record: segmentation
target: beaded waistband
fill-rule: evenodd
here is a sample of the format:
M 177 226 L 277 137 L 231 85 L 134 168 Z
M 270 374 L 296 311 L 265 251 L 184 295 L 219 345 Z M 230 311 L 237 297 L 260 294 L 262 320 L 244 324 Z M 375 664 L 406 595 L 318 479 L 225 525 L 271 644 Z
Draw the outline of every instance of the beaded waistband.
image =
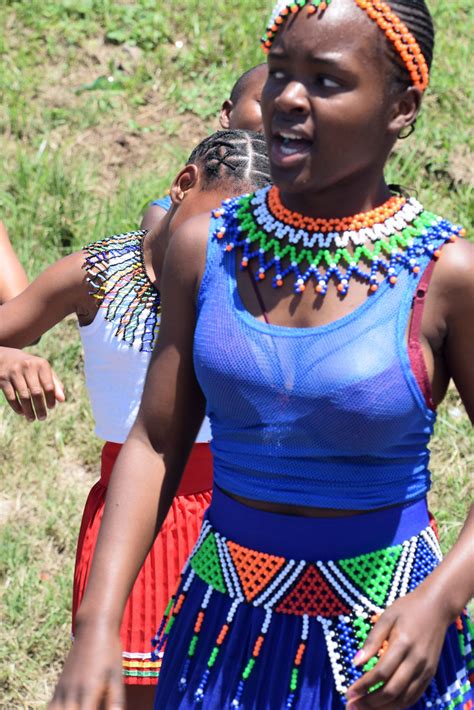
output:
M 322 626 L 337 690 L 344 695 L 351 684 L 378 661 L 372 658 L 362 669 L 354 668 L 352 661 L 380 614 L 398 598 L 410 592 L 436 568 L 442 556 L 434 531 L 429 527 L 399 544 L 350 558 L 326 561 L 311 561 L 290 559 L 253 550 L 236 543 L 223 536 L 206 520 L 186 568 L 177 597 L 171 601 L 161 627 L 154 640 L 156 654 L 160 652 L 196 577 L 207 585 L 196 621 L 181 682 L 182 688 L 186 687 L 188 674 L 211 597 L 216 592 L 227 595 L 231 601 L 227 617 L 217 638 L 197 695 L 204 692 L 208 677 L 225 642 L 240 604 L 251 604 L 265 611 L 264 620 L 250 659 L 242 673 L 240 693 L 258 658 L 274 615 L 287 614 L 301 619 L 301 640 L 295 657 L 290 692 L 296 692 L 298 670 L 305 652 L 310 626 L 316 622 Z

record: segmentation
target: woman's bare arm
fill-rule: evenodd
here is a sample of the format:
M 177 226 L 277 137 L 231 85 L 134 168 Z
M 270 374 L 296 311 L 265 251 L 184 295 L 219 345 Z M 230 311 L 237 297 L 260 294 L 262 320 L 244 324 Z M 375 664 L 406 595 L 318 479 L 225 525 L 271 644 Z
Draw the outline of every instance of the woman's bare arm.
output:
M 36 341 L 46 332 L 71 313 L 83 314 L 93 319 L 96 309 L 93 298 L 88 294 L 88 287 L 82 265 L 84 258 L 82 252 L 77 252 L 62 259 L 49 267 L 39 276 L 18 296 L 0 307 L 0 345 L 11 347 L 22 348 Z
M 357 665 L 361 666 L 377 653 L 384 643 L 388 642 L 387 650 L 375 667 L 360 678 L 349 690 L 349 708 L 356 706 L 357 710 L 396 709 L 411 706 L 418 700 L 435 673 L 447 628 L 461 612 L 474 593 L 474 510 L 471 506 L 466 522 L 456 543 L 433 573 L 411 593 L 398 600 L 381 615 L 357 658 Z M 454 381 L 470 418 L 474 420 L 474 375 L 472 367 L 474 360 L 474 245 L 460 239 L 456 244 L 443 249 L 429 292 L 431 301 L 426 320 L 435 319 L 440 323 L 439 328 L 445 335 L 442 351 L 448 376 Z M 382 687 L 373 693 L 368 691 L 380 682 Z M 428 330 L 434 325 L 427 322 Z
M 7 231 L 3 223 L 0 222 L 0 304 L 1 304 L 13 298 L 26 288 L 28 284 L 28 280 L 26 274 L 15 253 L 10 242 Z
M 121 452 L 114 469 L 108 491 L 104 516 L 86 592 L 77 617 L 76 642 L 69 656 L 51 706 L 55 710 L 62 709 L 79 697 L 89 699 L 78 707 L 85 709 L 97 708 L 101 696 L 121 698 L 120 660 L 118 634 L 123 608 L 135 578 L 168 511 L 176 491 L 187 459 L 204 414 L 204 398 L 195 376 L 193 364 L 193 342 L 195 323 L 195 294 L 204 265 L 207 233 L 209 217 L 192 219 L 175 234 L 167 253 L 161 287 L 163 310 L 158 344 L 150 365 L 138 418 Z
M 445 311 L 446 331 L 443 353 L 448 373 L 456 386 L 470 419 L 474 424 L 474 375 L 473 371 L 474 353 L 474 244 L 464 240 L 458 240 L 451 249 L 445 248 L 442 253 L 438 266 L 441 267 L 440 292 L 440 300 L 439 309 Z

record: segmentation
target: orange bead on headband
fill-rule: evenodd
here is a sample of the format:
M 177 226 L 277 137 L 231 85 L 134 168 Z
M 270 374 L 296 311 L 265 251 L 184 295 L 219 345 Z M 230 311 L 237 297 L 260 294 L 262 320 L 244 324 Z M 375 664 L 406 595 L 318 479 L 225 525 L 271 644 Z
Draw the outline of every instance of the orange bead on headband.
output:
M 419 45 L 414 36 L 387 3 L 382 0 L 355 0 L 356 4 L 376 23 L 390 41 L 401 58 L 410 76 L 413 85 L 423 91 L 427 88 L 429 79 L 429 72 L 427 64 Z M 289 16 L 298 12 L 306 6 L 308 14 L 313 14 L 318 11 L 323 12 L 332 0 L 297 0 L 290 2 L 279 0 L 274 9 L 265 33 L 261 40 L 264 51 L 268 53 L 279 30 Z

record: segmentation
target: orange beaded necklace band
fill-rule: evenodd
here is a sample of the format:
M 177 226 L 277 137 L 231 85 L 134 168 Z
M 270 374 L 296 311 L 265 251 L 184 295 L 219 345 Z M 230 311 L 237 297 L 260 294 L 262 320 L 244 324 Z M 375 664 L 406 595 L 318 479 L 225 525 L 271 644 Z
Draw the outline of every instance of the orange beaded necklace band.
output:
M 344 232 L 350 230 L 358 230 L 372 227 L 376 224 L 383 222 L 397 213 L 406 202 L 405 198 L 395 194 L 382 205 L 370 211 L 339 219 L 335 218 L 328 219 L 308 217 L 288 209 L 281 203 L 279 188 L 272 186 L 268 194 L 268 205 L 272 214 L 283 223 L 296 228 L 305 229 L 312 232 L 328 233 L 333 232 Z
M 355 0 L 356 4 L 379 26 L 393 46 L 403 62 L 414 86 L 424 93 L 429 81 L 429 71 L 427 63 L 418 43 L 413 35 L 387 3 L 382 0 Z M 291 2 L 284 0 L 279 0 L 274 9 L 262 40 L 263 50 L 268 53 L 279 30 L 290 15 L 297 13 L 306 7 L 308 14 L 313 14 L 319 11 L 324 12 L 332 0 L 295 0 Z

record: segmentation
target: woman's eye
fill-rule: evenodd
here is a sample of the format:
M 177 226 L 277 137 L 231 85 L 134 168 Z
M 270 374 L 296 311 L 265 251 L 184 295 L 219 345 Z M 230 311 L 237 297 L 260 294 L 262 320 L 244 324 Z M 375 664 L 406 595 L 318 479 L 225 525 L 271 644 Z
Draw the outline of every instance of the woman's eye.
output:
M 341 83 L 335 79 L 325 76 L 319 76 L 317 79 L 317 83 L 318 83 L 325 88 L 330 89 L 341 88 Z

